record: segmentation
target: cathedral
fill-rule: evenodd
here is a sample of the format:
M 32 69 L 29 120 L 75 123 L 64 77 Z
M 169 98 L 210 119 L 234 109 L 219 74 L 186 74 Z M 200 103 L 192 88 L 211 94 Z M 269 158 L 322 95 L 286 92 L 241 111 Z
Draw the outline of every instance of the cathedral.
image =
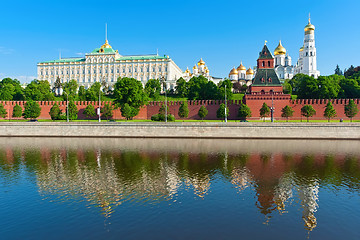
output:
M 216 85 L 217 84 L 224 79 L 220 78 L 219 78 L 211 76 L 210 73 L 208 66 L 204 63 L 206 62 L 201 58 L 199 62 L 197 64 L 196 63 L 192 69 L 193 72 L 191 73 L 189 69 L 187 68 L 183 74 L 183 77 L 185 81 L 189 81 L 192 77 L 197 77 L 201 75 L 208 79 L 209 81 L 213 81 Z

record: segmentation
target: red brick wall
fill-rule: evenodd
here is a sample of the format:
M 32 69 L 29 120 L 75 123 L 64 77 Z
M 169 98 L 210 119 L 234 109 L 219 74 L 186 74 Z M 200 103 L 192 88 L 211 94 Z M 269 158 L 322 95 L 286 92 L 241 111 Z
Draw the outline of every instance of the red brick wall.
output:
M 289 119 L 301 119 L 305 120 L 305 118 L 301 116 L 301 108 L 305 105 L 312 105 L 317 112 L 315 116 L 309 119 L 324 119 L 323 114 L 328 100 L 314 99 L 297 100 L 293 101 L 289 99 L 289 95 L 274 95 L 274 106 L 275 110 L 274 114 L 275 120 L 284 120 L 281 116 L 281 109 L 287 105 L 291 106 L 295 112 L 293 117 Z M 216 113 L 221 103 L 225 102 L 221 100 L 202 100 L 200 101 L 188 101 L 189 113 L 188 119 L 199 119 L 198 114 L 199 109 L 203 104 L 207 108 L 209 113 L 205 119 L 210 120 L 216 120 Z M 271 95 L 263 95 L 259 96 L 255 95 L 248 95 L 250 96 L 245 96 L 244 101 L 250 108 L 252 112 L 252 116 L 250 119 L 256 120 L 260 119 L 259 110 L 264 102 L 271 108 L 272 103 L 272 99 Z M 162 103 L 164 102 L 149 102 L 149 104 L 141 109 L 138 115 L 134 119 L 150 119 L 152 115 L 157 114 Z M 334 119 L 348 119 L 344 113 L 344 107 L 349 101 L 349 99 L 333 99 L 335 100 L 330 100 L 337 112 L 337 117 Z M 239 119 L 237 116 L 240 101 L 237 100 L 233 101 L 231 100 L 227 102 L 230 114 L 228 120 L 234 120 Z M 38 102 L 42 109 L 40 117 L 37 119 L 51 119 L 49 114 L 50 108 L 56 103 L 51 101 L 49 102 Z M 0 101 L 8 112 L 6 119 L 10 118 L 11 119 L 13 107 L 18 103 L 23 109 L 26 102 L 20 101 Z M 78 116 L 79 119 L 85 119 L 83 112 L 86 106 L 90 104 L 94 105 L 95 109 L 98 105 L 98 102 L 74 102 L 79 111 Z M 174 114 L 176 119 L 179 119 L 178 112 L 181 102 L 177 101 L 168 102 L 169 114 Z M 115 119 L 124 119 L 121 115 L 120 110 L 116 108 L 113 115 Z M 66 108 L 66 101 L 56 102 L 64 113 Z M 354 99 L 354 101 L 360 110 L 360 99 Z M 360 112 L 354 119 L 360 120 Z M 105 104 L 111 102 L 102 102 L 102 107 Z

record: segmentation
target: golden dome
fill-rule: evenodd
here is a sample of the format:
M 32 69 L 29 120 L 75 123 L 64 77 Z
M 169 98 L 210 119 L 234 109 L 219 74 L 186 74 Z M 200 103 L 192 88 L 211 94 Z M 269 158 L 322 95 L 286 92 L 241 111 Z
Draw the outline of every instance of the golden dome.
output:
M 197 69 L 196 63 L 193 68 L 193 69 Z
M 209 73 L 209 70 L 207 69 L 204 71 L 207 73 Z
M 201 65 L 205 65 L 205 63 L 202 59 L 202 57 L 198 63 L 199 67 Z
M 113 48 L 109 45 L 108 40 L 106 40 L 105 45 L 104 43 L 101 47 L 102 49 L 107 48 Z
M 281 41 L 282 40 L 280 40 L 278 45 L 274 52 L 275 55 L 285 55 L 286 53 L 286 49 L 282 46 Z
M 246 66 L 245 68 L 242 64 L 242 61 L 241 63 L 237 69 L 238 71 L 245 70 L 246 70 Z
M 247 75 L 253 75 L 254 73 L 254 72 L 249 66 L 249 68 L 246 72 Z
M 185 72 L 186 73 L 190 73 L 190 70 L 187 68 Z
M 302 46 L 299 50 L 301 53 L 304 49 L 304 46 Z
M 238 72 L 235 68 L 235 67 L 230 71 L 229 75 L 237 75 L 238 73 Z
M 308 23 L 305 27 L 304 30 L 305 32 L 310 31 L 314 31 L 315 30 L 315 26 L 311 24 L 310 19 L 310 13 L 309 15 Z

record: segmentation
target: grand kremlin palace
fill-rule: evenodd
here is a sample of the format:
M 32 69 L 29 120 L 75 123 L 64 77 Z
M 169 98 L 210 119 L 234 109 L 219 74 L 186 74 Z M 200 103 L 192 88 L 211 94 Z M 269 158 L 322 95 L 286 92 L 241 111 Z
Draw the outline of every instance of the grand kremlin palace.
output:
M 110 87 L 113 86 L 119 77 L 130 77 L 141 81 L 144 86 L 149 79 L 158 79 L 165 78 L 167 84 L 169 89 L 173 89 L 177 79 L 183 76 L 182 71 L 169 56 L 149 55 L 122 56 L 108 44 L 108 39 L 104 44 L 90 53 L 85 54 L 85 58 L 61 58 L 57 60 L 42 62 L 38 63 L 37 67 L 39 80 L 48 80 L 51 85 L 54 85 L 55 80 L 59 77 L 62 83 L 75 79 L 80 86 L 90 87 L 95 82 L 101 82 L 105 81 Z

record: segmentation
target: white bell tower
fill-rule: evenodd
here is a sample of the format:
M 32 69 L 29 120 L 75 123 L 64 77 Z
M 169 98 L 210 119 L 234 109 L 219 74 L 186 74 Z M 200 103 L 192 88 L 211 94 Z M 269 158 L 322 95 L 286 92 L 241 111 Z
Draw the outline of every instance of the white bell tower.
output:
M 300 72 L 307 75 L 312 76 L 316 78 L 320 75 L 320 73 L 317 69 L 317 62 L 316 58 L 317 56 L 315 44 L 315 38 L 314 36 L 315 26 L 311 24 L 310 19 L 310 13 L 309 15 L 309 21 L 307 25 L 305 26 L 304 30 L 305 34 L 304 41 L 304 47 L 302 55 L 303 57 L 303 68 Z

